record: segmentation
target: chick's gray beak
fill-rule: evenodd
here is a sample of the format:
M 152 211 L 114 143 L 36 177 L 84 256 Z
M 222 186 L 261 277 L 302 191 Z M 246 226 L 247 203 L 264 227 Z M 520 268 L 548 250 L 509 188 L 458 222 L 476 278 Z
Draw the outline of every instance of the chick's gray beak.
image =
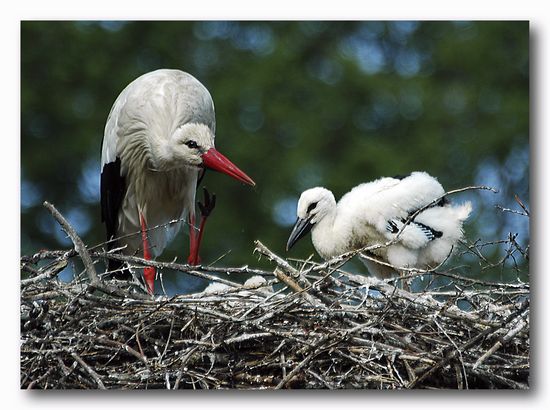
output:
M 294 244 L 311 230 L 313 225 L 310 221 L 310 219 L 304 219 L 298 218 L 294 226 L 287 243 L 286 250 L 290 250 Z

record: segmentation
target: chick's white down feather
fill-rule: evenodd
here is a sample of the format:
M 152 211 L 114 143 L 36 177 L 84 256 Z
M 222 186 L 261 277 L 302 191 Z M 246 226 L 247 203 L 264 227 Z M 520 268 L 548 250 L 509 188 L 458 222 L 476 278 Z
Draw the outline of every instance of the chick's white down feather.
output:
M 396 267 L 428 269 L 437 266 L 450 254 L 456 244 L 463 236 L 463 223 L 468 217 L 471 211 L 471 204 L 467 202 L 461 205 L 453 205 L 447 199 L 422 211 L 398 234 L 409 217 L 415 212 L 443 196 L 445 191 L 439 182 L 433 177 L 424 172 L 415 172 L 402 179 L 385 177 L 356 186 L 336 203 L 333 193 L 324 188 L 316 187 L 303 192 L 299 200 L 297 212 L 299 219 L 310 219 L 313 246 L 322 258 L 328 259 L 349 251 L 377 244 L 383 244 L 398 237 L 392 245 L 372 251 L 375 257 Z M 395 271 L 382 265 L 365 260 L 370 272 L 380 277 L 387 277 Z

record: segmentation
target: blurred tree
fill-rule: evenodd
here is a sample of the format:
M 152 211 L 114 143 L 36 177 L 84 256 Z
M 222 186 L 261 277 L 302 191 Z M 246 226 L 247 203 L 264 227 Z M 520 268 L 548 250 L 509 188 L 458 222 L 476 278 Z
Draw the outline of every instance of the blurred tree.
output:
M 208 225 L 201 257 L 204 261 L 235 265 L 250 263 L 254 239 L 260 239 L 281 255 L 294 218 L 296 201 L 302 190 L 317 185 L 327 186 L 339 197 L 357 184 L 382 176 L 424 170 L 438 177 L 447 189 L 476 184 L 489 184 L 501 189 L 498 195 L 472 192 L 457 198 L 475 200 L 475 213 L 467 229 L 468 238 L 500 239 L 509 229 L 520 233 L 521 241 L 529 241 L 528 221 L 514 214 L 495 212 L 494 203 L 514 208 L 513 192 L 529 205 L 529 27 L 527 22 L 314 22 L 238 22 L 234 21 L 158 22 L 49 22 L 27 21 L 21 23 L 21 253 L 31 253 L 40 248 L 69 247 L 69 242 L 41 205 L 44 199 L 56 204 L 90 245 L 104 241 L 104 230 L 99 217 L 99 161 L 103 127 L 112 104 L 124 86 L 141 74 L 159 68 L 179 68 L 194 75 L 212 92 L 217 116 L 217 146 L 257 181 L 255 191 L 210 171 L 203 183 L 218 196 L 219 204 Z M 179 235 L 162 259 L 187 257 L 187 239 Z M 303 257 L 314 251 L 309 241 L 301 241 L 291 255 Z

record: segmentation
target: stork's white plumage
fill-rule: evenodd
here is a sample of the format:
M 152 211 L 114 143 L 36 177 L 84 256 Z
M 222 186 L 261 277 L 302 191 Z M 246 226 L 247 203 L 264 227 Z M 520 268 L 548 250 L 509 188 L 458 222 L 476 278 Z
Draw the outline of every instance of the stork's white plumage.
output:
M 415 172 L 405 177 L 385 177 L 371 182 L 358 185 L 342 197 L 337 205 L 333 194 L 327 189 L 318 187 L 310 189 L 302 193 L 297 206 L 298 219 L 288 241 L 287 250 L 291 248 L 297 241 L 311 230 L 313 244 L 320 256 L 326 259 L 357 249 L 394 240 L 393 244 L 372 251 L 376 258 L 397 268 L 413 268 L 426 269 L 433 268 L 445 260 L 451 252 L 456 243 L 463 237 L 463 223 L 468 217 L 471 211 L 471 204 L 467 202 L 461 205 L 452 205 L 444 195 L 445 191 L 439 182 L 433 177 L 424 172 Z M 370 272 L 379 277 L 387 277 L 397 272 L 387 266 L 364 259 Z M 426 207 L 407 224 L 407 220 L 417 212 Z
M 195 195 L 197 185 L 207 168 L 225 173 L 247 184 L 254 185 L 254 181 L 214 148 L 215 128 L 215 115 L 213 102 L 209 92 L 199 81 L 189 74 L 178 70 L 161 69 L 143 75 L 132 82 L 123 90 L 116 100 L 107 119 L 102 147 L 101 196 L 102 219 L 106 224 L 108 239 L 118 238 L 115 242 L 111 242 L 109 248 L 124 247 L 123 252 L 131 255 L 141 253 L 146 260 L 159 256 L 170 241 L 180 229 L 184 218 L 188 216 L 190 239 L 189 264 L 199 264 L 199 249 L 206 218 L 216 202 L 205 190 L 205 205 L 200 204 L 202 215 L 199 229 L 195 228 Z M 156 271 L 152 268 L 144 268 L 144 275 L 148 290 L 152 294 Z M 121 265 L 110 261 L 109 270 L 115 270 Z M 173 219 L 181 222 L 168 225 Z

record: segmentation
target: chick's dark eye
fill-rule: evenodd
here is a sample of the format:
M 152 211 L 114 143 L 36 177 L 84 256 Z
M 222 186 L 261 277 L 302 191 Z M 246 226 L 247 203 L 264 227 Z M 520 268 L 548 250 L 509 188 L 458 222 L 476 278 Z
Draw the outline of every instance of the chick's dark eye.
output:
M 190 141 L 186 141 L 184 144 L 188 146 L 188 147 L 192 149 L 197 148 L 198 148 L 198 144 L 193 140 L 188 140 Z
M 308 214 L 316 207 L 317 203 L 318 202 L 313 202 L 315 203 L 312 203 L 308 206 L 307 211 Z

